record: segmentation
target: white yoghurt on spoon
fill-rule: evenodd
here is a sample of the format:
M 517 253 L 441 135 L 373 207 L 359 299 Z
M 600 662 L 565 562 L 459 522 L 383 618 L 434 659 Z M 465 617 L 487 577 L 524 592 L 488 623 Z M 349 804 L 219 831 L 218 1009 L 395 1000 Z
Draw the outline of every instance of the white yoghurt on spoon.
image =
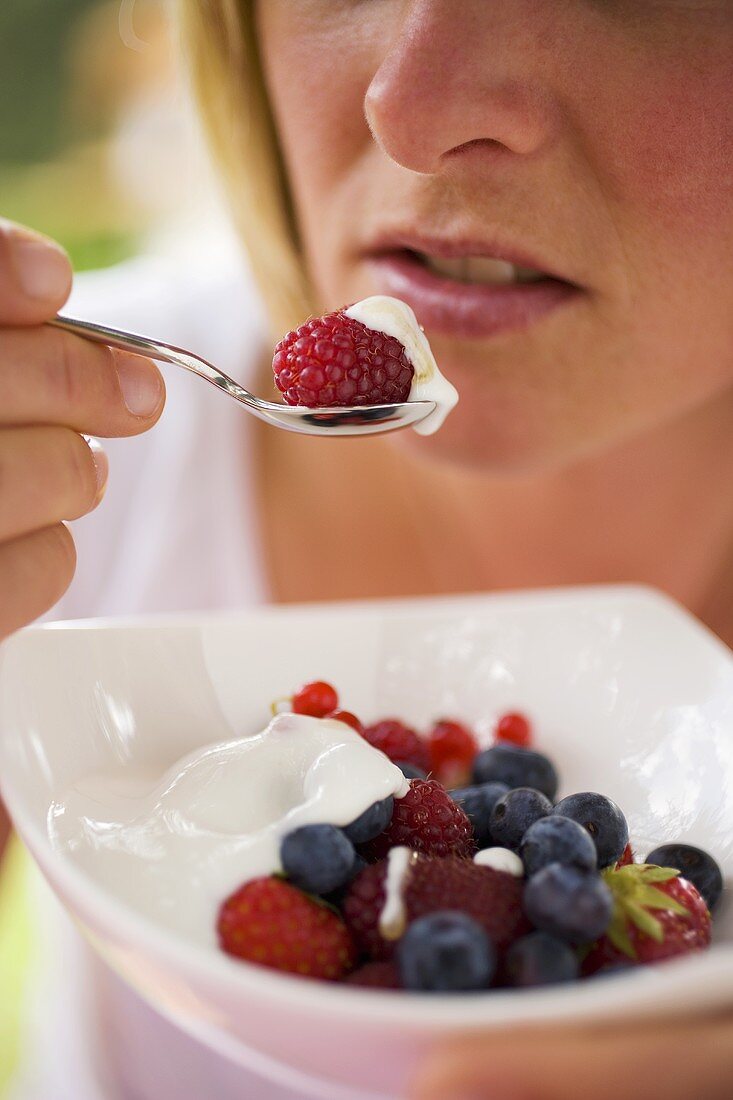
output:
M 187 756 L 163 774 L 131 773 L 129 767 L 81 779 L 52 804 L 47 823 L 53 847 L 66 853 L 111 894 L 157 922 L 200 943 L 216 945 L 215 917 L 223 900 L 247 880 L 281 871 L 280 842 L 286 834 L 304 824 L 348 825 L 374 803 L 390 796 L 403 797 L 410 788 L 400 769 L 350 727 L 340 721 L 282 713 L 257 735 L 207 746 Z
M 413 427 L 420 434 L 432 434 L 438 430 L 459 399 L 457 390 L 440 372 L 427 339 L 412 309 L 401 300 L 388 296 L 372 296 L 353 305 L 344 311 L 345 315 L 361 323 L 366 327 L 396 339 L 405 347 L 407 355 L 415 369 L 408 401 L 434 401 L 437 409 Z

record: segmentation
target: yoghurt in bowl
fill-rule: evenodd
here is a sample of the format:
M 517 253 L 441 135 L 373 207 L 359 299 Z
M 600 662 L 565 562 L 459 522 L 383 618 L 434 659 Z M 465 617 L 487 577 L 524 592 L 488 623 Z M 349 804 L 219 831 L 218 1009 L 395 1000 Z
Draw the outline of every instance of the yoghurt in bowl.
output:
M 410 788 L 401 771 L 350 727 L 339 721 L 286 713 L 275 716 L 263 732 L 197 749 L 160 775 L 120 765 L 115 769 L 82 777 L 51 804 L 47 828 L 54 849 L 67 855 L 109 894 L 148 918 L 201 945 L 215 944 L 215 914 L 222 899 L 247 880 L 281 872 L 280 843 L 289 832 L 306 824 L 348 825 L 374 803 L 391 796 L 402 797 Z

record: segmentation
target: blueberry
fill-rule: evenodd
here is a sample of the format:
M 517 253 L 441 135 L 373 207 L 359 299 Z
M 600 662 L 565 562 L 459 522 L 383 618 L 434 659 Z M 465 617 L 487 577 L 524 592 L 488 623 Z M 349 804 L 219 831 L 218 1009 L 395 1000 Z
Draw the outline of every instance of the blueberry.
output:
M 403 773 L 406 779 L 419 779 L 424 780 L 427 778 L 427 774 L 421 769 L 409 762 L 405 761 L 393 761 L 396 765 Z
M 552 800 L 557 792 L 558 780 L 556 771 L 550 760 L 540 753 L 505 743 L 499 743 L 477 755 L 474 761 L 473 772 L 473 781 L 477 784 L 499 781 L 511 788 L 522 787 L 531 787 L 540 791 Z
M 719 900 L 723 887 L 723 880 L 720 868 L 716 862 L 708 853 L 694 846 L 677 843 L 660 846 L 646 856 L 646 863 L 678 869 L 683 877 L 693 884 L 702 896 L 711 912 Z
M 397 961 L 404 989 L 429 992 L 455 992 L 481 989 L 487 987 L 495 971 L 496 957 L 494 947 L 481 925 L 463 912 L 446 910 L 435 912 L 414 921 L 399 941 L 397 948 Z
M 597 866 L 597 855 L 594 843 L 586 830 L 576 822 L 567 817 L 551 814 L 536 821 L 529 827 L 522 840 L 520 847 L 520 853 L 528 879 L 549 864 L 555 862 L 567 865 L 572 865 L 584 870 L 594 870 Z
M 375 838 L 386 829 L 392 817 L 394 802 L 393 796 L 374 803 L 349 825 L 342 830 L 354 844 L 364 843 Z
M 328 894 L 342 886 L 351 878 L 356 857 L 356 853 L 352 843 L 339 828 L 329 824 L 313 824 L 303 826 L 286 835 L 281 843 L 280 854 L 283 869 L 294 885 L 307 892 L 317 894 Z
M 537 928 L 572 944 L 591 943 L 606 931 L 612 915 L 613 897 L 607 885 L 596 872 L 590 872 L 553 862 L 529 879 L 524 891 L 523 905 L 528 918 Z
M 338 888 L 326 894 L 322 895 L 327 902 L 337 909 L 341 909 L 351 884 L 358 874 L 370 864 L 357 852 L 351 871 L 347 880 Z
M 505 783 L 492 782 L 448 791 L 449 795 L 465 812 L 472 824 L 475 837 L 480 847 L 486 847 L 492 843 L 490 829 L 490 816 L 495 803 L 510 790 Z
M 584 827 L 591 837 L 596 847 L 598 867 L 602 868 L 615 862 L 621 857 L 629 839 L 628 826 L 624 816 L 617 804 L 605 796 L 592 792 L 583 792 L 568 796 L 556 804 L 552 812 L 575 821 Z
M 508 984 L 514 987 L 526 988 L 573 981 L 579 977 L 579 964 L 576 954 L 568 944 L 544 932 L 534 932 L 514 942 L 506 955 L 505 967 Z
M 521 787 L 510 790 L 497 800 L 492 811 L 490 821 L 490 831 L 494 844 L 517 850 L 526 832 L 535 821 L 551 813 L 552 805 L 548 798 L 539 791 L 528 787 Z

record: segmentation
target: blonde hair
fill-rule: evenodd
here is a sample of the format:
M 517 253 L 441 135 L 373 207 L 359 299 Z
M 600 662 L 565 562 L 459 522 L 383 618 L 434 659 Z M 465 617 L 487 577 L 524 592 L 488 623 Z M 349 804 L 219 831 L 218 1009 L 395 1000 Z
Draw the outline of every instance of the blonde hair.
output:
M 259 56 L 254 17 L 254 0 L 178 0 L 178 27 L 204 127 L 228 197 L 234 221 L 250 257 L 251 266 L 269 312 L 275 336 L 282 335 L 314 311 L 313 299 L 297 241 L 294 215 Z

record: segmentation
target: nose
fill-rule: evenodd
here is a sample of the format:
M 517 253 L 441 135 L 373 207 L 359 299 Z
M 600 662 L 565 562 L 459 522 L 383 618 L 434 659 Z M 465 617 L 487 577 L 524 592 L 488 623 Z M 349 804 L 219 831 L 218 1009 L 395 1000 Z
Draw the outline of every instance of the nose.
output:
M 512 154 L 530 156 L 549 144 L 557 132 L 557 108 L 543 73 L 546 66 L 548 4 L 535 0 L 460 0 L 459 4 L 442 0 L 412 0 L 368 89 L 364 103 L 366 118 L 375 140 L 395 163 L 419 173 L 434 174 L 460 154 L 477 148 L 492 156 Z

